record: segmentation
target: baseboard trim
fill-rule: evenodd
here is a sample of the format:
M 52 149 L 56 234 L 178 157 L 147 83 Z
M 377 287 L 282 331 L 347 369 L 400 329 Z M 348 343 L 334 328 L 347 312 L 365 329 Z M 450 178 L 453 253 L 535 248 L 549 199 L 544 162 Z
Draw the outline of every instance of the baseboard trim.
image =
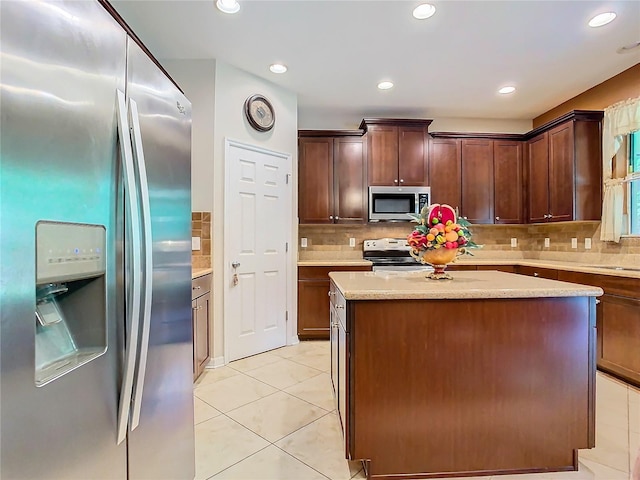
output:
M 208 363 L 206 367 L 207 368 L 211 369 L 212 368 L 217 368 L 221 367 L 225 365 L 224 356 L 218 356 L 220 357 L 211 358 Z

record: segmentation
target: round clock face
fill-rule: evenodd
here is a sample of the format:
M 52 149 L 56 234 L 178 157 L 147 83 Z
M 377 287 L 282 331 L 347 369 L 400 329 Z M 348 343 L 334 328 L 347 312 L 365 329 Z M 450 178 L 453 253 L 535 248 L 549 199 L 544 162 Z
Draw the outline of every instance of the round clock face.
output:
M 269 101 L 264 97 L 260 95 L 253 95 L 246 100 L 245 105 L 245 112 L 247 119 L 252 127 L 259 131 L 268 131 L 274 126 L 275 120 L 275 116 L 273 108 Z

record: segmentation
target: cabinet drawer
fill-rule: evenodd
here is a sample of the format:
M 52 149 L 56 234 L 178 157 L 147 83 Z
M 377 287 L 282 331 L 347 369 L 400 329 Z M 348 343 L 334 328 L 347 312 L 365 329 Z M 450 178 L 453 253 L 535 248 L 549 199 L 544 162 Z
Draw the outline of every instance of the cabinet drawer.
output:
M 370 266 L 302 266 L 298 268 L 298 280 L 310 280 L 319 279 L 328 280 L 328 273 L 335 271 L 371 271 L 372 267 Z
M 545 278 L 547 279 L 558 280 L 558 271 L 553 269 L 523 266 L 518 266 L 515 273 L 536 277 Z
M 212 275 L 208 274 L 201 277 L 196 278 L 192 280 L 192 300 L 205 294 L 209 293 L 211 288 L 211 281 Z

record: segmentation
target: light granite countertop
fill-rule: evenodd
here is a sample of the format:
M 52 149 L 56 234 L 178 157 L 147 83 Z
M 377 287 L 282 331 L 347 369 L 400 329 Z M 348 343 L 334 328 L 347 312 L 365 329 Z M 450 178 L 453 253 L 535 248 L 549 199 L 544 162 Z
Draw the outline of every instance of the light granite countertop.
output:
M 495 271 L 460 271 L 452 272 L 453 280 L 428 280 L 424 271 L 409 272 L 330 272 L 330 277 L 347 300 L 445 299 L 523 298 L 600 296 L 604 293 L 601 288 Z
M 193 268 L 192 271 L 192 280 L 203 276 L 213 272 L 213 268 Z

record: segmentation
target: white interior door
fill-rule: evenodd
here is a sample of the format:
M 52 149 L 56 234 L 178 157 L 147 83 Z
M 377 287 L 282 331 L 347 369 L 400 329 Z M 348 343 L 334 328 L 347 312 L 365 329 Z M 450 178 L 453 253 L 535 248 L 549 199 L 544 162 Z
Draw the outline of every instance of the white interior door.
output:
M 291 186 L 288 180 L 291 170 L 291 156 L 269 151 L 232 141 L 226 140 L 227 187 L 225 217 L 225 337 L 227 362 L 286 345 L 287 287 L 287 249 L 290 233 L 291 211 Z

